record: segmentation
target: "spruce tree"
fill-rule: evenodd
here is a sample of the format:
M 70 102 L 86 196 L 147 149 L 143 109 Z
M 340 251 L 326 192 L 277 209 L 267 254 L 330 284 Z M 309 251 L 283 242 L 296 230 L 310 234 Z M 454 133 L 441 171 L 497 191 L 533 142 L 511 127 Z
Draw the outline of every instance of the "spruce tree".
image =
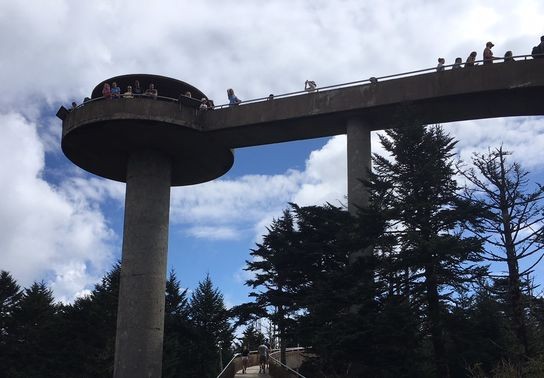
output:
M 183 291 L 174 271 L 170 271 L 166 284 L 165 313 L 165 325 L 163 349 L 162 377 L 177 377 L 182 376 L 185 370 L 190 368 L 193 358 L 191 354 L 196 337 L 194 329 L 189 319 L 189 304 L 187 296 L 187 288 Z
M 16 340 L 15 335 L 15 329 L 16 323 L 15 314 L 19 308 L 23 293 L 16 281 L 7 271 L 1 271 L 0 274 L 0 365 L 9 368 L 17 357 L 14 353 Z
M 222 356 L 223 362 L 228 362 L 232 354 L 231 347 L 233 339 L 233 330 L 229 322 L 229 314 L 224 304 L 223 296 L 218 289 L 214 287 L 208 274 L 203 281 L 199 282 L 198 286 L 192 294 L 190 304 L 190 317 L 196 332 L 196 341 L 192 356 L 194 356 L 193 361 L 193 369 L 192 373 L 187 373 L 188 376 L 214 377 L 218 375 L 219 371 L 219 352 Z
M 444 133 L 440 126 L 408 126 L 386 131 L 385 135 L 380 135 L 380 142 L 391 157 L 373 155 L 373 173 L 371 177 L 371 190 L 380 190 L 373 196 L 383 199 L 383 212 L 389 226 L 388 233 L 393 234 L 400 244 L 389 257 L 392 273 L 396 277 L 402 277 L 400 292 L 424 313 L 433 348 L 436 374 L 443 377 L 449 376 L 446 356 L 443 317 L 445 306 L 455 301 L 455 291 L 461 288 L 468 282 L 485 273 L 485 269 L 474 264 L 481 260 L 481 240 L 475 237 L 467 237 L 463 232 L 466 222 L 477 222 L 478 209 L 459 198 L 457 184 L 454 178 L 455 171 L 453 163 L 455 141 Z
M 257 248 L 251 250 L 250 255 L 254 258 L 250 261 L 246 261 L 246 270 L 253 272 L 256 276 L 245 283 L 256 291 L 251 291 L 250 296 L 255 298 L 257 305 L 266 312 L 267 316 L 277 327 L 280 340 L 280 358 L 282 363 L 286 363 L 286 355 L 287 333 L 289 317 L 297 308 L 295 304 L 293 289 L 299 281 L 299 277 L 292 272 L 298 272 L 297 263 L 301 263 L 293 256 L 298 246 L 293 216 L 289 211 L 285 210 L 282 217 L 273 221 L 268 230 L 268 234 L 264 236 L 262 243 L 257 244 Z
M 18 307 L 14 310 L 15 326 L 13 333 L 15 342 L 12 344 L 14 353 L 17 358 L 12 364 L 12 369 L 7 369 L 7 376 L 20 377 L 56 377 L 59 363 L 58 348 L 58 339 L 57 308 L 54 302 L 52 291 L 42 282 L 32 284 L 30 288 L 25 289 Z

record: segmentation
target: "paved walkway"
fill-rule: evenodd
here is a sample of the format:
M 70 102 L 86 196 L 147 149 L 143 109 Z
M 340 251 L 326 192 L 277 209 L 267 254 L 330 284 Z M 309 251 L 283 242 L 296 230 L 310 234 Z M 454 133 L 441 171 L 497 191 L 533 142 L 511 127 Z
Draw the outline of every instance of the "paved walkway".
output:
M 235 377 L 256 378 L 270 378 L 270 376 L 268 373 L 268 368 L 266 374 L 259 374 L 259 366 L 251 366 L 247 368 L 246 373 L 247 374 L 242 374 L 242 373 L 241 369 L 235 376 Z

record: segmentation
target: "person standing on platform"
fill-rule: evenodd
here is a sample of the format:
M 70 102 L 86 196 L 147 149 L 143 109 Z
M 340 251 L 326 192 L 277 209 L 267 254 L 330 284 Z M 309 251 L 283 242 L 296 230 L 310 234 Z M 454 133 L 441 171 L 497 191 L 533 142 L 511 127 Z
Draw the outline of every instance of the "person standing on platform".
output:
M 445 59 L 443 58 L 438 58 L 438 64 L 436 68 L 437 73 L 438 72 L 441 72 L 445 70 L 444 66 L 445 62 Z
M 483 52 L 483 64 L 485 65 L 492 64 L 493 62 L 493 53 L 491 49 L 494 45 L 492 42 L 488 42 L 487 41 L 486 46 Z
M 539 45 L 533 47 L 531 55 L 532 55 L 533 59 L 537 59 L 544 58 L 544 36 L 541 36 L 540 41 L 541 41 Z

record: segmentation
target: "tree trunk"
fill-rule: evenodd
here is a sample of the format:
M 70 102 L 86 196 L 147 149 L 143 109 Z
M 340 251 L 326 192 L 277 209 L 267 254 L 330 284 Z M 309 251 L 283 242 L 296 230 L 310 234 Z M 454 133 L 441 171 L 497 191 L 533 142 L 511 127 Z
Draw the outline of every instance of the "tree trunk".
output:
M 527 339 L 524 315 L 518 260 L 512 234 L 512 229 L 510 221 L 509 204 L 504 190 L 505 186 L 505 179 L 506 175 L 503 161 L 501 159 L 501 180 L 503 184 L 500 190 L 501 214 L 503 224 L 504 232 L 505 247 L 507 259 L 508 273 L 508 300 L 510 304 L 512 312 L 512 319 L 515 333 L 519 343 L 522 348 L 522 359 L 526 358 L 528 354 L 528 343 Z
M 428 316 L 434 353 L 437 376 L 445 378 L 450 377 L 444 345 L 444 341 L 443 332 L 440 320 L 440 308 L 438 288 L 436 277 L 433 266 L 427 264 L 425 273 L 426 281 L 426 292 L 428 308 Z

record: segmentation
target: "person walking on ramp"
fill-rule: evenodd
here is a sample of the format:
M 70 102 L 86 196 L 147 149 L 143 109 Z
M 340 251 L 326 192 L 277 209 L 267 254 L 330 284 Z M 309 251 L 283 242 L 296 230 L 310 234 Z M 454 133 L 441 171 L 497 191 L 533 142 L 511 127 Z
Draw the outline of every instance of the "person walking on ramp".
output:
M 268 354 L 269 352 L 268 348 L 265 344 L 261 344 L 258 348 L 259 358 L 259 362 L 260 366 L 259 373 L 266 373 L 266 363 L 268 358 Z

